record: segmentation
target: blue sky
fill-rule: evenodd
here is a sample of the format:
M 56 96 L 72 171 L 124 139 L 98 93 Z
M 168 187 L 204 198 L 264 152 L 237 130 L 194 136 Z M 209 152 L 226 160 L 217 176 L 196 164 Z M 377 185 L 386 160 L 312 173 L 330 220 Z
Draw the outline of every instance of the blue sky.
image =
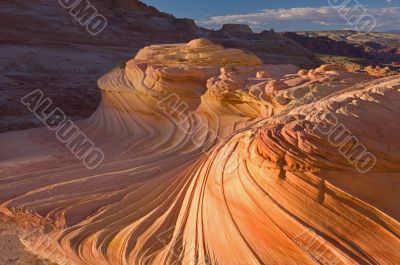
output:
M 344 17 L 339 14 L 336 9 L 332 8 L 329 3 L 342 3 L 346 0 L 281 0 L 277 1 L 259 0 L 176 0 L 144 0 L 143 2 L 156 7 L 162 11 L 173 14 L 178 17 L 186 17 L 195 19 L 198 24 L 205 27 L 218 29 L 224 23 L 244 23 L 248 24 L 257 31 L 273 27 L 278 31 L 315 30 L 346 29 L 352 29 L 356 27 L 355 22 Z M 375 31 L 382 31 L 395 29 L 400 30 L 400 0 L 353 0 L 346 6 L 349 12 L 354 4 L 359 3 L 364 9 L 358 9 L 358 11 L 365 10 L 365 14 L 372 17 L 376 22 Z

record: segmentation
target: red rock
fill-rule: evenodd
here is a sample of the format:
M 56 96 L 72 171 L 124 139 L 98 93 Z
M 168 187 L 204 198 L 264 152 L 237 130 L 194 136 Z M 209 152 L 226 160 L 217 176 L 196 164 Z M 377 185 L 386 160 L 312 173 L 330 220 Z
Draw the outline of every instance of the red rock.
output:
M 104 161 L 92 169 L 85 167 L 77 154 L 71 153 L 72 139 L 56 138 L 57 132 L 44 128 L 1 134 L 0 139 L 0 212 L 30 231 L 39 227 L 36 233 L 29 233 L 22 242 L 29 251 L 59 264 L 190 264 L 194 262 L 228 265 L 240 262 L 244 264 L 311 264 L 320 263 L 353 264 L 368 263 L 393 264 L 400 259 L 400 240 L 398 236 L 400 212 L 398 205 L 400 161 L 398 106 L 400 99 L 400 77 L 379 78 L 362 73 L 337 71 L 336 79 L 330 79 L 331 73 L 337 66 L 322 66 L 313 78 L 296 75 L 299 69 L 292 65 L 265 65 L 254 55 L 233 49 L 226 49 L 205 39 L 199 39 L 183 44 L 152 45 L 143 49 L 122 68 L 116 68 L 98 80 L 102 95 L 101 104 L 92 116 L 75 124 L 104 154 Z M 267 94 L 262 89 L 267 81 L 254 78 L 259 71 L 269 72 L 276 85 L 284 83 L 286 87 Z M 355 146 L 366 147 L 354 151 Z

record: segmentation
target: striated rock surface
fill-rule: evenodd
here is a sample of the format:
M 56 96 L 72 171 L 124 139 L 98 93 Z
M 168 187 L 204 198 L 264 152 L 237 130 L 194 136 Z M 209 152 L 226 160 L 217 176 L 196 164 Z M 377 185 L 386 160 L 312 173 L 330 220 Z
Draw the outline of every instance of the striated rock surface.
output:
M 122 0 L 115 1 L 107 0 L 90 1 L 91 5 L 102 15 L 107 19 L 107 26 L 98 36 L 91 36 L 86 30 L 86 26 L 81 24 L 65 9 L 61 6 L 60 2 L 71 3 L 76 1 L 57 1 L 39 0 L 35 1 L 13 0 L 9 0 L 0 2 L 0 53 L 1 57 L 0 66 L 0 83 L 1 87 L 0 108 L 0 132 L 25 128 L 37 127 L 39 122 L 20 103 L 21 98 L 30 92 L 40 88 L 60 106 L 66 114 L 75 119 L 87 118 L 99 105 L 101 96 L 96 87 L 96 80 L 119 64 L 132 57 L 137 51 L 145 46 L 155 43 L 168 43 L 185 42 L 197 36 L 197 27 L 193 21 L 176 19 L 172 16 L 160 12 L 138 1 Z M 81 14 L 78 18 L 82 17 L 82 21 L 86 21 L 88 17 L 83 11 L 86 7 L 82 4 Z
M 144 48 L 131 60 L 102 77 L 98 82 L 102 95 L 101 104 L 91 118 L 75 123 L 105 154 L 105 161 L 90 171 L 55 137 L 56 132 L 41 128 L 0 135 L 0 211 L 29 231 L 35 229 L 23 242 L 30 251 L 60 264 L 221 264 L 396 264 L 400 259 L 400 232 L 398 200 L 400 185 L 400 153 L 398 107 L 400 100 L 400 76 L 380 79 L 365 72 L 350 72 L 344 66 L 328 65 L 309 71 L 290 65 L 265 65 L 254 55 L 235 49 L 226 49 L 205 39 L 197 39 L 184 44 L 155 45 Z M 362 156 L 352 161 L 342 154 L 356 145 L 351 141 L 343 142 L 342 136 L 333 133 L 338 128 L 345 128 L 345 132 L 356 137 L 376 160 L 367 172 L 360 173 L 372 160 Z

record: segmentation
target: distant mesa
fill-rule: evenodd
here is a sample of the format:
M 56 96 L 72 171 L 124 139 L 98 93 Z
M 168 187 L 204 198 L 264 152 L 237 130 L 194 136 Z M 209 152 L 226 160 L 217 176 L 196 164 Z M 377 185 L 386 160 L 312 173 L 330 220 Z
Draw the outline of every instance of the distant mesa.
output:
M 253 33 L 252 29 L 246 24 L 224 24 L 221 29 L 220 28 L 217 32 L 224 35 L 224 34 L 227 35 L 235 37 L 240 37 L 252 35 Z

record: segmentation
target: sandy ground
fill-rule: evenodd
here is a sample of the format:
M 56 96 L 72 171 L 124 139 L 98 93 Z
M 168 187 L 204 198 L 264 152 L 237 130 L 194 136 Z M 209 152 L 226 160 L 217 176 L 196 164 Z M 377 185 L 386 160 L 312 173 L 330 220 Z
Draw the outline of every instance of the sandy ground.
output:
M 54 265 L 56 264 L 43 260 L 39 259 L 37 256 L 33 255 L 26 251 L 23 245 L 20 241 L 18 236 L 19 234 L 15 224 L 11 221 L 9 221 L 4 218 L 0 216 L 0 265 Z

